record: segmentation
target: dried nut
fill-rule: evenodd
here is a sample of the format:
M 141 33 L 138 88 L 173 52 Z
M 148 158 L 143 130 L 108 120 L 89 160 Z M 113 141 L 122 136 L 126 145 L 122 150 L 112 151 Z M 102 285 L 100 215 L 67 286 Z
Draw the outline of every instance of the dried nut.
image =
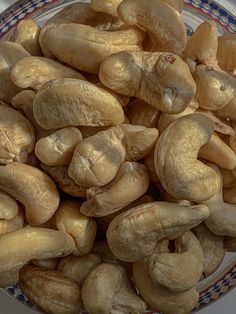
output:
M 122 1 L 123 0 L 109 0 L 105 1 L 101 0 L 91 0 L 90 6 L 94 11 L 101 12 L 113 15 L 113 16 L 117 16 L 117 8 Z
M 79 256 L 77 255 L 82 255 L 86 254 L 90 252 L 93 246 L 95 240 L 97 228 L 96 223 L 94 220 L 81 214 L 80 211 L 80 203 L 76 201 L 68 200 L 66 201 L 62 201 L 55 215 L 57 229 L 61 231 L 65 232 L 72 236 L 75 242 L 76 246 L 73 254 Z
M 22 59 L 15 64 L 11 71 L 11 78 L 14 84 L 19 87 L 24 88 L 31 88 L 37 91 L 46 83 L 51 80 L 55 79 L 64 78 L 73 78 L 77 79 L 86 80 L 83 75 L 76 71 L 54 60 L 48 58 L 42 57 L 35 57 L 31 56 L 26 58 Z
M 61 166 L 68 165 L 70 162 L 74 151 L 77 144 L 82 140 L 82 135 L 78 128 L 72 127 L 66 127 L 55 132 L 46 137 L 42 138 L 36 143 L 35 148 L 35 153 L 39 160 L 44 163 L 48 165 L 55 166 Z
M 18 205 L 15 199 L 7 193 L 3 191 L 0 190 L 0 219 L 4 219 L 9 220 L 14 218 L 17 216 L 19 208 L 18 209 Z
M 52 270 L 57 270 L 57 268 L 59 260 L 58 258 L 50 258 L 52 259 L 38 260 L 32 260 L 31 263 L 32 263 L 36 266 L 41 267 Z
M 148 173 L 144 165 L 133 162 L 124 162 L 119 169 L 115 178 L 109 183 L 105 186 L 101 187 L 91 187 L 86 191 L 87 201 L 81 205 L 81 211 L 84 215 L 94 217 L 102 217 L 114 213 L 128 205 L 137 199 L 144 194 L 147 190 L 150 182 Z
M 0 273 L 0 287 L 3 288 L 9 287 L 9 286 L 17 284 L 19 280 L 19 274 L 20 268 L 17 268 L 12 270 L 5 272 L 7 271 L 1 272 Z
M 39 56 L 42 54 L 39 43 L 39 36 L 41 28 L 40 27 L 36 22 L 30 19 L 26 19 L 22 20 L 17 24 L 15 38 L 15 42 L 20 43 L 31 55 L 35 56 Z
M 202 248 L 196 236 L 192 232 L 188 231 L 179 237 L 174 240 L 175 244 L 175 250 L 172 254 L 171 252 L 157 253 L 150 255 L 147 259 L 147 265 L 149 274 L 152 279 L 152 281 L 164 287 L 173 292 L 182 292 L 190 290 L 196 286 L 202 274 L 204 257 Z M 183 269 L 185 270 L 183 273 Z
M 204 260 L 203 269 L 203 273 L 204 277 L 207 277 L 214 273 L 217 269 L 221 263 L 225 255 L 224 242 L 224 238 L 213 233 L 208 229 L 204 223 L 203 223 L 193 229 L 193 231 L 196 235 L 200 243 L 203 250 Z
M 182 199 L 201 202 L 210 198 L 219 190 L 220 184 L 220 176 L 212 169 L 198 160 L 197 157 L 199 150 L 202 146 L 209 142 L 210 138 L 213 134 L 214 126 L 213 122 L 208 118 L 201 114 L 194 113 L 180 118 L 168 127 L 161 135 L 156 146 L 154 156 L 155 167 L 162 185 L 167 192 L 178 199 Z
M 234 237 L 225 237 L 224 240 L 224 248 L 228 251 L 232 252 L 236 252 L 236 238 Z
M 62 24 L 53 26 L 47 29 L 44 35 L 44 43 L 51 53 L 60 61 L 76 69 L 91 73 L 98 73 L 101 62 L 107 57 L 114 53 L 126 50 L 141 50 L 142 46 L 141 44 L 144 37 L 143 32 L 135 27 L 131 27 L 111 32 L 103 31 L 98 30 L 91 26 L 73 23 L 68 24 Z
M 235 183 L 236 183 L 234 180 L 234 185 L 230 188 L 225 188 L 223 191 L 223 198 L 226 203 L 235 204 L 236 204 L 236 187 Z
M 54 230 L 44 228 L 32 227 L 23 227 L 25 228 L 15 231 L 1 235 L 0 240 L 1 251 L 0 252 L 0 272 L 9 271 L 18 267 L 19 268 L 28 262 L 33 259 L 37 259 L 42 260 L 46 259 L 66 256 L 72 253 L 74 249 L 74 242 L 72 238 L 68 235 L 62 232 Z
M 163 202 L 151 202 L 133 208 L 115 217 L 109 226 L 106 234 L 108 243 L 111 250 L 118 258 L 124 261 L 133 262 L 137 261 L 153 253 L 157 242 L 165 238 L 174 239 L 179 236 L 184 232 L 199 224 L 209 216 L 209 211 L 207 207 L 203 205 L 195 206 L 184 206 Z
M 115 97 L 103 89 L 96 87 L 94 84 L 81 80 L 66 78 L 68 79 L 59 79 L 50 81 L 43 86 L 38 92 L 34 100 L 33 109 L 35 119 L 40 126 L 46 129 L 50 129 L 61 128 L 67 126 L 76 126 L 80 125 L 89 126 L 110 126 L 122 123 L 124 120 L 124 113 L 122 107 Z
M 187 40 L 186 30 L 184 22 L 182 17 L 178 11 L 174 8 L 163 1 L 159 0 L 154 0 L 150 2 L 143 0 L 123 0 L 117 9 L 118 15 L 122 21 L 129 25 L 135 25 L 141 28 L 146 30 L 154 35 L 155 39 L 159 42 L 162 50 L 169 51 L 176 53 L 180 53 L 184 50 Z M 166 23 L 167 18 L 172 23 Z
M 82 290 L 82 299 L 86 310 L 91 314 L 103 313 L 106 314 L 123 313 L 121 314 L 138 313 L 143 313 L 146 309 L 146 305 L 144 301 L 137 295 L 135 290 L 124 268 L 118 264 L 114 264 L 102 263 L 93 269 L 89 274 L 85 280 Z
M 219 65 L 223 70 L 231 73 L 235 75 L 236 73 L 236 38 L 235 34 L 226 34 L 219 37 L 218 38 L 218 47 L 217 58 Z
M 65 193 L 75 197 L 86 197 L 86 193 L 87 187 L 82 186 L 78 185 L 69 177 L 68 172 L 68 167 L 66 166 L 60 166 L 52 167 L 41 163 L 41 166 L 42 170 L 50 176 L 58 186 L 58 188 L 62 190 Z
M 236 184 L 236 179 L 232 171 L 222 168 L 220 169 L 221 173 L 223 182 L 223 187 L 225 190 L 233 188 Z
M 197 305 L 199 299 L 199 295 L 195 288 L 187 291 L 178 293 L 174 293 L 165 288 L 153 281 L 149 273 L 148 268 L 147 258 L 144 259 L 133 264 L 133 277 L 136 285 L 140 294 L 150 307 L 154 309 L 157 309 L 166 314 L 186 314 L 190 313 L 193 308 Z
M 34 148 L 35 140 L 35 133 L 34 129 L 32 125 L 21 113 L 0 101 L 0 164 L 7 164 L 14 161 L 27 162 L 28 154 L 32 152 Z
M 136 99 L 130 103 L 129 104 L 126 113 L 127 116 L 130 121 L 130 124 L 144 126 L 149 128 L 153 128 L 157 127 L 157 123 L 159 116 L 159 110 L 154 107 L 150 105 L 139 99 Z
M 4 166 L 0 167 L 0 189 L 8 193 L 14 197 L 25 206 L 26 221 L 32 225 L 39 225 L 50 220 L 57 208 L 59 204 L 59 195 L 57 191 L 56 186 L 52 180 L 44 173 L 40 170 L 31 166 L 16 162 L 14 162 Z
M 158 52 L 154 53 L 148 52 L 123 51 L 112 55 L 103 61 L 100 68 L 99 75 L 101 81 L 104 85 L 118 93 L 130 96 L 134 96 L 140 99 L 164 112 L 171 113 L 179 113 L 186 109 L 186 108 L 193 98 L 196 90 L 196 85 L 191 75 L 188 65 L 178 56 L 167 52 L 162 53 Z
M 222 109 L 214 111 L 214 112 L 216 115 L 218 117 L 222 119 L 227 119 L 236 120 L 236 98 L 235 98 L 230 102 Z
M 81 294 L 80 287 L 73 281 L 65 277 L 64 275 L 57 271 L 44 269 L 39 267 L 26 265 L 22 268 L 20 272 L 20 287 L 25 295 L 40 309 L 45 313 L 58 314 L 76 314 L 80 312 L 81 306 Z
M 22 228 L 23 228 L 24 224 L 24 216 L 21 210 L 20 210 L 16 216 L 14 218 L 10 219 L 0 219 L 0 235 L 11 232 L 18 230 Z
M 14 85 L 10 77 L 10 72 L 15 63 L 23 58 L 30 56 L 30 55 L 20 44 L 12 42 L 4 41 L 3 40 L 0 44 L 0 72 L 1 70 L 0 79 L 0 100 L 10 103 L 13 96 L 17 94 L 20 90 L 19 88 Z
M 61 272 L 68 278 L 74 281 L 80 286 L 82 286 L 84 281 L 88 275 L 91 270 L 101 263 L 101 257 L 98 255 L 91 253 L 86 255 L 77 257 L 77 256 L 70 255 L 70 256 L 64 258 L 59 262 L 58 269 Z

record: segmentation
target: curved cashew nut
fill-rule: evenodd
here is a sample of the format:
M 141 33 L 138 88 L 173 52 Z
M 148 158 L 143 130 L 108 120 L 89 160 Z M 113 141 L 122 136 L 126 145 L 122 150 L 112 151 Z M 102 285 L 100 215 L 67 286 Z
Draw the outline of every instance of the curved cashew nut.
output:
M 31 166 L 15 162 L 14 162 L 4 166 L 0 167 L 0 189 L 8 193 L 14 197 L 22 203 L 25 207 L 26 219 L 30 224 L 35 225 L 39 225 L 50 220 L 57 208 L 59 204 L 59 195 L 57 191 L 56 186 L 52 180 L 44 173 L 40 170 Z
M 180 118 L 168 127 L 161 135 L 156 146 L 154 156 L 155 167 L 162 185 L 167 192 L 178 199 L 184 199 L 192 201 L 201 201 L 206 200 L 213 196 L 218 191 L 220 184 L 220 178 L 214 170 L 197 160 L 197 156 L 200 148 L 205 144 L 208 143 L 213 132 L 214 126 L 213 122 L 208 118 L 203 115 L 194 113 Z
M 55 215 L 56 226 L 58 230 L 65 232 L 72 236 L 74 240 L 76 245 L 75 249 L 73 253 L 75 255 L 82 255 L 86 254 L 90 252 L 93 246 L 95 240 L 97 228 L 96 222 L 92 219 L 81 214 L 80 209 L 80 203 L 76 201 L 66 200 L 61 203 Z
M 124 162 L 121 166 L 117 173 L 116 177 L 107 185 L 103 187 L 91 187 L 86 191 L 87 199 L 81 206 L 81 213 L 87 216 L 95 217 L 99 217 L 106 216 L 110 214 L 114 213 L 123 208 L 143 195 L 147 190 L 150 182 L 148 173 L 144 165 L 133 162 Z
M 15 42 L 20 43 L 31 55 L 36 56 L 41 56 L 42 54 L 39 43 L 39 36 L 41 28 L 40 27 L 36 22 L 30 19 L 26 19 L 22 20 L 17 24 L 15 38 Z
M 67 78 L 65 79 L 58 79 L 50 81 L 43 86 L 38 92 L 34 100 L 33 107 L 34 116 L 38 124 L 45 129 L 49 129 L 61 128 L 67 126 L 76 126 L 80 125 L 89 126 L 110 126 L 122 123 L 124 120 L 124 113 L 120 104 L 114 96 L 105 90 L 95 86 L 94 84 L 81 80 Z
M 0 164 L 7 164 L 14 161 L 26 162 L 28 158 L 28 154 L 32 152 L 34 148 L 35 140 L 35 133 L 34 129 L 32 125 L 21 113 L 0 101 Z
M 32 227 L 23 227 L 25 228 L 15 231 L 1 235 L 0 240 L 0 245 L 1 249 L 0 254 L 0 272 L 7 271 L 17 268 L 21 267 L 28 262 L 33 259 L 38 259 L 40 260 L 52 258 L 61 257 L 68 255 L 74 250 L 74 242 L 72 238 L 68 235 L 62 232 L 54 230 L 44 228 Z
M 146 310 L 146 305 L 144 301 L 137 295 L 125 270 L 122 266 L 115 264 L 102 263 L 93 269 L 89 274 L 85 280 L 83 285 L 82 292 L 82 298 L 85 308 L 90 314 L 94 314 L 101 313 L 108 314 L 112 312 L 112 308 L 116 309 L 117 313 L 121 313 L 128 314 L 133 312 L 142 313 Z M 101 290 L 101 284 L 104 287 Z
M 20 274 L 20 287 L 25 295 L 29 297 L 35 305 L 45 313 L 63 313 L 72 314 L 79 313 L 81 309 L 81 290 L 79 286 L 73 281 L 67 278 L 61 273 L 57 271 L 44 269 L 36 266 L 26 265 L 21 269 Z
M 213 233 L 208 229 L 204 223 L 203 223 L 196 227 L 192 230 L 196 235 L 197 237 L 200 242 L 203 252 L 204 258 L 203 269 L 203 273 L 204 277 L 207 277 L 214 273 L 221 263 L 225 255 L 224 242 L 224 238 Z
M 141 28 L 146 30 L 154 35 L 154 36 L 160 43 L 162 50 L 169 51 L 176 53 L 180 53 L 184 50 L 187 40 L 186 29 L 182 17 L 178 11 L 171 6 L 160 0 L 153 0 L 152 3 L 144 0 L 124 0 L 118 7 L 117 11 L 119 16 L 126 24 L 131 25 L 135 25 Z M 166 19 L 170 20 L 172 23 L 166 23 Z
M 219 37 L 218 38 L 218 45 L 217 58 L 219 65 L 223 70 L 232 73 L 234 76 L 236 73 L 236 39 L 235 34 L 226 34 Z
M 122 1 L 123 0 L 109 0 L 105 1 L 101 0 L 92 0 L 90 4 L 91 7 L 94 11 L 101 12 L 113 15 L 113 16 L 117 16 L 117 9 L 119 5 Z
M 186 109 L 186 108 L 193 98 L 196 90 L 196 85 L 191 75 L 188 65 L 178 56 L 167 52 L 146 52 L 124 51 L 112 55 L 103 61 L 100 68 L 99 75 L 101 82 L 108 87 L 118 93 L 130 96 L 135 96 L 142 100 L 164 112 L 171 113 L 178 113 Z
M 71 279 L 76 282 L 79 286 L 82 286 L 84 281 L 92 269 L 94 268 L 101 263 L 101 257 L 98 255 L 91 253 L 86 255 L 77 257 L 77 256 L 70 255 L 70 256 L 64 258 L 60 261 L 57 269 L 64 274 L 67 278 Z
M 59 259 L 60 258 L 50 258 L 52 259 L 38 260 L 32 260 L 31 263 L 36 266 L 41 267 L 52 270 L 56 270 L 58 265 Z
M 24 216 L 21 210 L 19 210 L 17 215 L 14 218 L 10 219 L 0 219 L 0 235 L 11 232 L 18 230 L 22 228 L 23 228 L 24 224 Z
M 44 163 L 48 165 L 55 166 L 61 166 L 68 165 L 70 162 L 74 151 L 77 144 L 82 140 L 82 135 L 78 128 L 72 127 L 66 127 L 55 132 L 46 137 L 42 138 L 36 143 L 35 148 L 35 153 L 39 160 Z
M 42 57 L 34 57 L 33 56 L 22 59 L 15 64 L 11 71 L 11 78 L 14 84 L 19 87 L 24 88 L 31 88 L 37 91 L 46 83 L 51 80 L 55 79 L 64 78 L 74 78 L 84 80 L 86 80 L 83 75 L 76 71 L 54 60 L 48 58 Z
M 12 196 L 5 192 L 0 190 L 0 219 L 4 219 L 9 220 L 14 218 L 17 216 L 19 209 L 18 205 L 16 201 Z
M 195 206 L 184 206 L 163 202 L 151 202 L 133 208 L 115 217 L 109 226 L 106 234 L 108 243 L 111 250 L 119 259 L 130 262 L 135 262 L 153 253 L 157 242 L 165 238 L 174 239 L 186 231 L 197 225 L 209 216 L 209 211 L 207 207 L 203 205 Z

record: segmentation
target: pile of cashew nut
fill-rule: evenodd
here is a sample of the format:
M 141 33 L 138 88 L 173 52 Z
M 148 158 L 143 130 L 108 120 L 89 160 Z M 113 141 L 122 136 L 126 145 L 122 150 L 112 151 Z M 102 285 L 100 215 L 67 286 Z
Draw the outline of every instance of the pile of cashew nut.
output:
M 50 19 L 42 28 L 30 19 L 22 20 L 17 26 L 13 41 L 0 42 L 0 286 L 5 287 L 18 282 L 24 294 L 44 313 L 61 314 L 79 314 L 83 308 L 90 314 L 120 314 L 143 313 L 148 309 L 158 310 L 166 314 L 186 314 L 195 308 L 199 299 L 198 282 L 216 271 L 223 259 L 226 251 L 236 251 L 236 34 L 219 35 L 216 23 L 208 20 L 199 25 L 192 37 L 187 37 L 182 15 L 183 0 L 92 0 L 90 4 L 78 2 L 66 7 Z

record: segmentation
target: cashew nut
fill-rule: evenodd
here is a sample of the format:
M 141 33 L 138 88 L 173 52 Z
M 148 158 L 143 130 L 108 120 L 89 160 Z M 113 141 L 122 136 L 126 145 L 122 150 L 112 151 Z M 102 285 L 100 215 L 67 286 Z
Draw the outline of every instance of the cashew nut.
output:
M 65 232 L 71 235 L 75 242 L 76 246 L 73 252 L 74 255 L 82 255 L 86 254 L 90 252 L 93 246 L 95 240 L 97 228 L 96 223 L 94 220 L 81 214 L 80 209 L 80 203 L 76 201 L 70 200 L 65 200 L 67 201 L 62 201 L 55 215 L 56 222 L 56 226 L 58 230 Z
M 19 210 L 17 214 L 14 218 L 10 219 L 0 219 L 0 235 L 11 232 L 18 230 L 22 228 L 23 228 L 24 222 L 24 218 L 23 214 L 21 210 Z
M 124 120 L 124 113 L 122 107 L 115 97 L 108 92 L 88 82 L 81 80 L 67 78 L 65 79 L 59 79 L 50 81 L 44 85 L 38 92 L 34 100 L 33 107 L 34 116 L 38 124 L 45 129 L 50 129 L 61 128 L 67 126 L 76 126 L 80 125 L 89 126 L 110 126 L 122 123 Z
M 0 272 L 0 286 L 1 288 L 5 288 L 13 285 L 19 282 L 19 274 L 20 268 L 18 268 L 5 272 Z
M 44 163 L 48 165 L 55 166 L 61 166 L 68 165 L 70 162 L 74 151 L 77 144 L 82 140 L 82 135 L 78 128 L 72 127 L 66 127 L 55 132 L 46 137 L 42 138 L 36 143 L 35 148 L 35 153 L 39 160 Z
M 228 251 L 232 252 L 236 252 L 236 238 L 234 237 L 225 237 L 224 240 L 224 248 Z
M 150 2 L 143 0 L 123 0 L 117 9 L 118 15 L 126 24 L 131 25 L 135 25 L 141 28 L 146 30 L 154 35 L 155 39 L 159 42 L 162 50 L 169 51 L 176 53 L 180 53 L 184 50 L 187 40 L 186 29 L 182 17 L 178 11 L 170 5 L 166 4 L 164 1 L 158 0 L 154 0 Z M 171 23 L 166 23 L 167 18 Z
M 220 179 L 215 171 L 198 160 L 197 157 L 199 150 L 203 145 L 208 143 L 213 132 L 214 126 L 213 122 L 208 118 L 203 115 L 194 113 L 180 118 L 168 127 L 161 135 L 157 143 L 154 154 L 155 167 L 162 185 L 167 192 L 178 199 L 184 199 L 192 201 L 201 201 L 206 200 L 213 196 L 218 191 L 220 184 Z
M 31 166 L 16 162 L 14 162 L 4 166 L 0 167 L 0 189 L 8 193 L 22 203 L 25 207 L 26 220 L 33 225 L 39 225 L 50 220 L 57 208 L 59 204 L 59 195 L 57 191 L 56 186 L 52 180 L 44 173 L 40 170 Z
M 30 19 L 26 19 L 22 20 L 17 24 L 15 38 L 15 42 L 20 43 L 31 55 L 36 56 L 41 56 L 42 54 L 39 43 L 39 36 L 41 28 L 40 27 L 36 22 Z
M 117 9 L 119 5 L 122 1 L 123 0 L 109 0 L 105 1 L 101 0 L 91 0 L 90 6 L 94 11 L 101 12 L 113 15 L 113 16 L 117 16 Z
M 106 234 L 108 243 L 111 250 L 119 259 L 130 262 L 135 262 L 153 253 L 157 242 L 165 238 L 174 239 L 186 231 L 199 224 L 209 216 L 209 211 L 207 207 L 203 205 L 195 206 L 184 206 L 163 202 L 153 202 L 141 205 L 128 210 L 115 217 L 110 224 Z
M 236 179 L 232 171 L 222 168 L 220 169 L 222 176 L 223 184 L 223 188 L 225 189 L 229 189 L 233 187 L 236 183 Z
M 98 255 L 91 253 L 86 255 L 78 257 L 76 256 L 71 255 L 62 259 L 59 263 L 58 268 L 59 271 L 63 273 L 66 277 L 74 281 L 80 286 L 82 286 L 84 281 L 88 275 L 91 270 L 101 263 L 101 257 Z
M 35 140 L 35 133 L 34 129 L 32 125 L 21 113 L 0 101 L 0 164 L 7 164 L 14 161 L 27 162 L 28 154 L 32 152 L 34 148 Z
M 0 219 L 4 219 L 9 220 L 14 218 L 17 216 L 19 208 L 18 209 L 18 205 L 15 199 L 7 193 L 3 191 L 0 190 Z
M 38 260 L 32 260 L 31 263 L 36 266 L 41 267 L 52 270 L 56 270 L 58 265 L 59 259 L 57 258 L 50 258 L 52 259 Z
M 219 37 L 218 38 L 218 47 L 217 58 L 219 65 L 223 70 L 232 73 L 234 76 L 236 73 L 236 38 L 235 34 L 225 34 Z
M 100 68 L 99 75 L 101 82 L 108 87 L 118 93 L 130 96 L 134 96 L 140 99 L 164 112 L 171 113 L 178 113 L 184 111 L 195 95 L 196 87 L 195 83 L 191 75 L 188 65 L 178 56 L 167 52 L 158 52 L 154 53 L 144 51 L 140 52 L 130 51 L 124 51 L 112 55 L 103 61 Z
M 88 275 L 84 282 L 82 290 L 82 299 L 86 310 L 91 314 L 103 313 L 104 314 L 113 314 L 118 313 L 127 314 L 136 312 L 139 313 L 143 313 L 146 309 L 146 305 L 144 301 L 137 295 L 125 270 L 122 266 L 115 264 L 102 263 L 93 269 Z
M 196 235 L 197 237 L 200 242 L 203 252 L 204 257 L 203 272 L 204 277 L 207 277 L 214 273 L 221 263 L 225 255 L 224 242 L 224 238 L 213 233 L 208 229 L 204 223 L 203 223 L 193 229 L 193 231 Z
M 57 271 L 44 269 L 39 267 L 27 265 L 21 269 L 20 274 L 20 287 L 25 295 L 29 297 L 35 305 L 45 313 L 58 314 L 76 314 L 80 312 L 81 308 L 81 291 L 79 286 L 73 281 L 67 278 L 61 273 Z

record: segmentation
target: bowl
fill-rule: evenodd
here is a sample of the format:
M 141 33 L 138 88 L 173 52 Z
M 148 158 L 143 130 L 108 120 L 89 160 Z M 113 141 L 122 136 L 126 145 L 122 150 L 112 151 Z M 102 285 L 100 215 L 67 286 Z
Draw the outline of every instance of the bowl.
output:
M 185 0 L 184 10 L 183 14 L 188 35 L 191 35 L 199 24 L 205 20 L 213 19 L 217 23 L 220 34 L 229 32 L 236 33 L 236 17 L 230 12 L 236 12 L 236 4 L 235 0 L 220 0 L 216 1 L 208 0 Z M 13 38 L 15 28 L 18 22 L 25 18 L 32 18 L 42 26 L 48 19 L 64 7 L 79 1 L 71 0 L 20 0 L 0 14 L 0 40 L 9 40 Z M 209 277 L 199 282 L 198 289 L 200 293 L 200 297 L 198 305 L 195 309 L 195 312 L 209 305 L 224 295 L 236 286 L 236 252 L 234 253 L 227 253 L 222 263 L 216 272 Z M 17 284 L 4 289 L 0 289 L 8 295 L 15 298 L 22 303 L 31 308 L 37 310 L 27 297 L 25 297 Z M 148 311 L 149 314 L 157 314 L 157 312 Z M 89 2 L 85 0 L 81 0 L 81 2 Z

